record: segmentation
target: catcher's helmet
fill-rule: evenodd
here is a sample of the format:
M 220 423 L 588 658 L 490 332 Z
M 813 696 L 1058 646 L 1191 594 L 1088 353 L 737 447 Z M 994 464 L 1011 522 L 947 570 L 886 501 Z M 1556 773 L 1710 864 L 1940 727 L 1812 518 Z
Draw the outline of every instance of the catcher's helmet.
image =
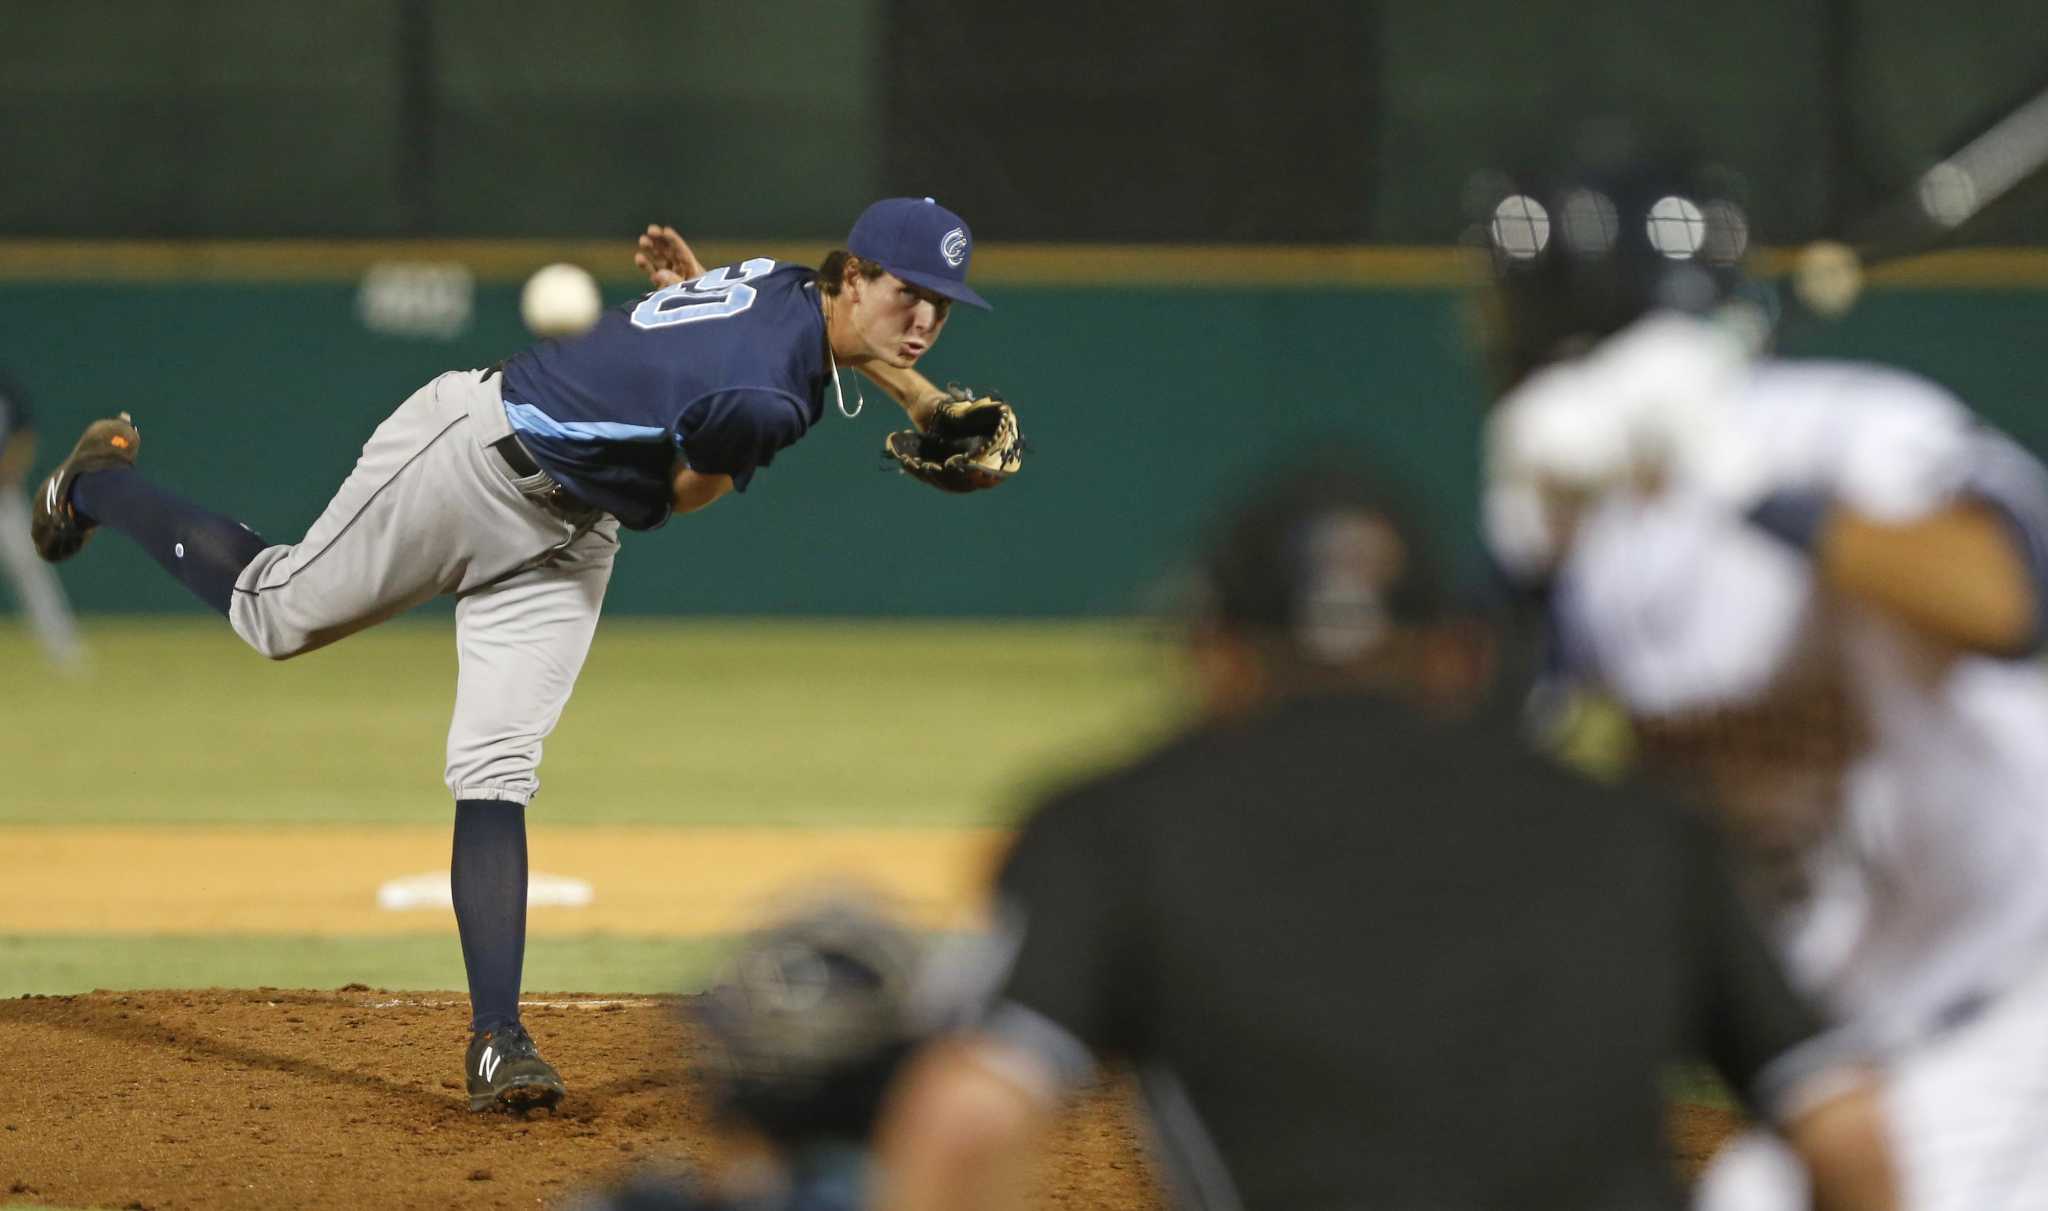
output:
M 1576 129 L 1561 166 L 1481 180 L 1474 237 L 1488 251 L 1493 287 L 1485 301 L 1484 338 L 1500 390 L 1555 358 L 1574 355 L 1653 309 L 1670 309 L 1705 314 L 1731 299 L 1743 281 L 1740 264 L 1749 243 L 1749 225 L 1728 175 L 1696 164 L 1684 155 L 1650 146 L 1633 126 L 1618 119 L 1586 123 Z
M 712 1035 L 715 1083 L 721 1112 L 790 1147 L 835 1139 L 858 1142 L 868 1136 L 887 1084 L 922 1033 L 910 1000 L 920 952 L 917 942 L 862 901 L 846 898 L 822 903 L 749 939 L 731 962 L 719 983 L 698 1005 L 696 1014 Z

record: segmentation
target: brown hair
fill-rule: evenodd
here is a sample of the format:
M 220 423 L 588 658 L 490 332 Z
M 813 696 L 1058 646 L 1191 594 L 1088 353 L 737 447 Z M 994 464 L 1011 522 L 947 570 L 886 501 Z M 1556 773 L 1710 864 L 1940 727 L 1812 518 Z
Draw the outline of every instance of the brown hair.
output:
M 871 281 L 877 279 L 886 272 L 880 264 L 859 257 L 844 249 L 835 249 L 827 254 L 817 272 L 820 291 L 828 296 L 836 296 L 842 287 L 847 265 L 851 263 L 862 278 Z

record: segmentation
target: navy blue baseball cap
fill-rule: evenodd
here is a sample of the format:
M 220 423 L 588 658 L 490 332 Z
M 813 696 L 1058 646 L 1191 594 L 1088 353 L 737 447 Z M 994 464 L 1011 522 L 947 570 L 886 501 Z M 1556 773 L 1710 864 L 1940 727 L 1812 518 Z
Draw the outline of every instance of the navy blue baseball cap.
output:
M 847 250 L 866 261 L 874 262 L 899 278 L 948 298 L 987 310 L 993 307 L 965 283 L 972 252 L 972 232 L 958 215 L 927 198 L 888 198 L 870 205 L 856 221 L 847 239 Z

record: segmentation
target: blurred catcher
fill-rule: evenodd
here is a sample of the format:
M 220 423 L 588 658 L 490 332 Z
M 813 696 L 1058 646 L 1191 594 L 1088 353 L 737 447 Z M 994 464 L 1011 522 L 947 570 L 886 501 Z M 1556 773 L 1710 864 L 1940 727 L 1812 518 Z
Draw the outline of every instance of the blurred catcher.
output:
M 650 530 L 748 487 L 779 453 L 826 419 L 829 396 L 848 417 L 840 368 L 857 368 L 884 388 L 918 428 L 980 421 L 989 410 L 955 400 L 913 369 L 942 333 L 954 302 L 988 307 L 967 282 L 973 242 L 964 220 L 927 198 L 887 198 L 867 208 L 818 270 L 759 257 L 707 272 L 672 228 L 650 228 L 637 257 L 658 288 L 604 314 L 586 333 L 536 344 L 487 369 L 446 372 L 413 394 L 373 433 L 354 470 L 302 541 L 278 545 L 143 478 L 133 466 L 141 435 L 127 418 L 96 422 L 38 490 L 30 528 L 39 553 L 52 562 L 73 556 L 101 524 L 126 533 L 263 655 L 282 660 L 315 650 L 442 594 L 454 596 L 459 675 L 444 781 L 456 802 L 451 888 L 473 1007 L 466 1087 L 472 1110 L 554 1107 L 565 1087 L 519 1021 L 528 871 L 524 810 L 538 790 L 541 747 L 561 716 L 586 658 L 623 530 Z
M 1589 785 L 1526 750 L 1516 723 L 1474 704 L 1486 667 L 1473 624 L 1446 619 L 1421 530 L 1378 489 L 1345 475 L 1294 472 L 1232 519 L 1202 565 L 1187 656 L 1202 703 L 1197 726 L 1136 762 L 1055 795 L 1030 813 L 995 882 L 997 930 L 956 969 L 987 985 L 970 1029 L 914 1061 L 881 1132 L 884 1209 L 917 1211 L 990 1206 L 1063 1097 L 1109 1059 L 1133 1065 L 1179 1206 L 1209 1208 L 1651 1211 L 1680 1205 L 1672 1163 L 1660 1145 L 1665 1065 L 1700 1051 L 1825 1174 L 1823 1207 L 1890 1208 L 1873 1089 L 1852 1059 L 1810 1044 L 1816 1027 L 1738 902 L 1712 842 L 1674 807 L 1639 793 Z
M 2036 659 L 2048 597 L 2048 473 L 1936 385 L 1882 365 L 1766 357 L 1738 270 L 1742 214 L 1707 178 L 1610 125 L 1588 127 L 1564 172 L 1526 178 L 1495 206 L 1487 233 L 1494 270 L 1490 352 L 1502 394 L 1488 426 L 1486 520 L 1497 561 L 1546 606 L 1556 681 L 1609 694 L 1634 721 L 1641 753 L 1708 804 L 1744 858 L 1748 881 L 1797 984 L 1824 1006 L 1842 1046 L 1875 1057 L 1887 1073 L 1886 1113 L 1902 1171 L 1903 1206 L 1919 1210 L 2048 1207 L 2048 824 L 2048 681 Z M 1705 1179 L 1702 1206 L 1739 1211 L 1807 1206 L 1800 1169 L 1760 1135 L 1725 1152 Z
M 926 1029 L 912 997 L 921 958 L 920 944 L 865 900 L 844 897 L 815 905 L 748 939 L 713 989 L 693 1004 L 693 1017 L 706 1033 L 711 1062 L 705 1075 L 719 1122 L 737 1135 L 738 1162 L 728 1164 L 711 1190 L 677 1175 L 645 1174 L 606 1194 L 576 1204 L 581 1211 L 854 1211 L 871 1205 L 871 1135 L 886 1089 Z

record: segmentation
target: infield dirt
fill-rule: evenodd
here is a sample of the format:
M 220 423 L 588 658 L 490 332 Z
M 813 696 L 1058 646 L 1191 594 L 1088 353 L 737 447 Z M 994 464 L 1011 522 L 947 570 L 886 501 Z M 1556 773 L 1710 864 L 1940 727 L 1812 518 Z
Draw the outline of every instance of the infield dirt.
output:
M 521 1118 L 468 1112 L 460 1081 L 467 1012 L 459 993 L 401 994 L 349 988 L 338 992 L 261 990 L 119 993 L 0 1001 L 0 1046 L 16 1070 L 0 1087 L 0 1201 L 115 1208 L 439 1207 L 466 1208 L 551 1205 L 645 1163 L 706 1163 L 721 1147 L 694 1077 L 703 1049 L 672 998 L 545 997 L 522 1012 L 546 1056 L 562 1070 L 572 1090 L 558 1113 Z M 1041 1205 L 1102 1208 L 1154 1206 L 1127 1098 L 1097 1091 L 1062 1125 L 1050 1161 L 1040 1169 Z
M 469 1113 L 459 1083 L 467 1006 L 459 993 L 392 993 L 353 987 L 335 992 L 256 990 L 166 991 L 21 998 L 0 1003 L 0 1049 L 16 1070 L 0 1087 L 0 1202 L 119 1208 L 427 1207 L 464 1208 L 552 1205 L 642 1164 L 711 1163 L 722 1148 L 696 1075 L 704 1046 L 684 1020 L 682 998 L 545 996 L 529 1000 L 523 1016 L 572 1089 L 560 1112 L 520 1118 Z M 1125 1211 L 1159 1206 L 1133 1105 L 1121 1087 L 1092 1091 L 1061 1124 L 1036 1175 L 1035 1205 Z M 1734 1125 L 1726 1111 L 1688 1106 L 1677 1109 L 1672 1133 L 1684 1170 L 1694 1168 Z

